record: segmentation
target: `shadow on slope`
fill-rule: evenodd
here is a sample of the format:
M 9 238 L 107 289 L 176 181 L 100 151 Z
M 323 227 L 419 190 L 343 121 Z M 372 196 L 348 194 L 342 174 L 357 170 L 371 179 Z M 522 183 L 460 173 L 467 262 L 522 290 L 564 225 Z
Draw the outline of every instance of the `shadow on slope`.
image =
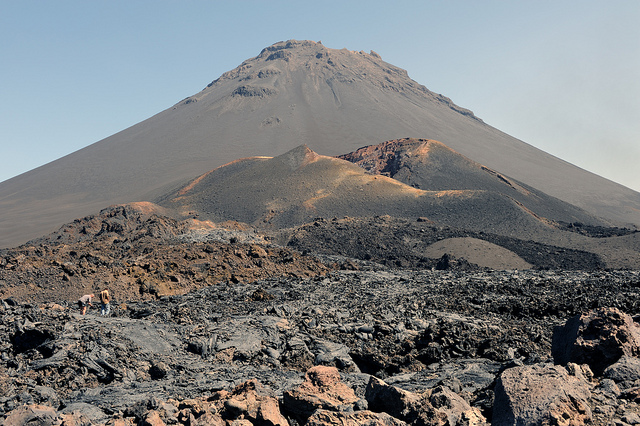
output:
M 281 243 L 298 250 L 306 250 L 323 254 L 336 254 L 364 260 L 369 260 L 392 267 L 415 268 L 426 268 L 439 267 L 433 260 L 446 254 L 458 257 L 466 252 L 460 249 L 460 239 L 466 240 L 467 253 L 474 251 L 480 245 L 481 250 L 474 252 L 475 257 L 465 259 L 480 266 L 493 268 L 498 265 L 503 265 L 498 269 L 525 269 L 529 267 L 539 269 L 589 270 L 605 268 L 605 264 L 598 255 L 593 253 L 481 232 L 476 232 L 444 226 L 439 226 L 421 219 L 417 220 L 400 219 L 387 216 L 370 218 L 346 218 L 329 220 L 319 219 L 281 234 Z

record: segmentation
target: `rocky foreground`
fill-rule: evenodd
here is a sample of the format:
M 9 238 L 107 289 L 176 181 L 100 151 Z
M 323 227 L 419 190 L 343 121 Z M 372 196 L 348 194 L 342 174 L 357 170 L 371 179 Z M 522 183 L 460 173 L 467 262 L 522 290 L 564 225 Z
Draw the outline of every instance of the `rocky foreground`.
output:
M 569 272 L 553 271 L 423 271 L 391 270 L 363 262 L 357 271 L 333 271 L 324 276 L 274 278 L 247 283 L 226 281 L 185 294 L 129 303 L 115 300 L 111 317 L 100 317 L 97 308 L 80 317 L 77 307 L 63 303 L 28 304 L 8 298 L 0 306 L 0 409 L 6 425 L 31 424 L 186 425 L 337 425 L 378 424 L 399 425 L 530 424 L 640 424 L 640 334 L 632 316 L 638 313 L 639 272 L 630 271 Z

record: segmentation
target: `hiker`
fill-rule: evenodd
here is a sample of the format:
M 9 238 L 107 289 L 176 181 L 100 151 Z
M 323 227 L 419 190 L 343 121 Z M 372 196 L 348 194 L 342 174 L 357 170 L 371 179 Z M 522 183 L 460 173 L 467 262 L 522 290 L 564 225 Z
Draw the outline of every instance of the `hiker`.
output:
M 81 310 L 81 315 L 85 315 L 86 314 L 87 306 L 92 306 L 91 301 L 92 298 L 95 297 L 94 294 L 86 294 L 88 295 L 84 295 L 78 300 L 78 304 Z
M 101 292 L 100 296 L 101 304 L 101 316 L 108 316 L 110 313 L 110 298 L 109 293 L 107 289 L 105 289 Z

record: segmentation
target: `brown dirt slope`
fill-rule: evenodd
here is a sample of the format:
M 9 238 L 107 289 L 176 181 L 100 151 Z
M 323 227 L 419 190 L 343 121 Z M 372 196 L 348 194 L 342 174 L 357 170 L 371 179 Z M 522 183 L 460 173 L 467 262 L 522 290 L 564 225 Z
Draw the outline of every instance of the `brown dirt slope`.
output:
M 153 299 L 164 295 L 181 294 L 214 284 L 249 282 L 270 277 L 300 277 L 322 275 L 337 266 L 323 263 L 313 257 L 302 255 L 294 250 L 273 246 L 246 226 L 238 223 L 216 224 L 192 219 L 180 220 L 160 214 L 165 210 L 148 202 L 108 207 L 98 214 L 71 222 L 52 234 L 11 250 L 0 251 L 0 299 L 11 297 L 24 301 L 65 301 L 74 302 L 84 294 L 92 293 L 97 294 L 106 287 L 112 292 L 114 302 Z
M 214 221 L 235 220 L 269 228 L 286 228 L 303 224 L 317 217 L 330 218 L 348 216 L 355 217 L 385 215 L 402 218 L 428 217 L 432 221 L 461 228 L 526 238 L 532 235 L 554 231 L 547 223 L 510 198 L 496 192 L 476 190 L 423 191 L 385 176 L 371 175 L 361 168 L 344 160 L 319 155 L 303 145 L 280 156 L 269 159 L 250 159 L 213 170 L 181 189 L 157 200 L 158 204 L 185 214 L 194 210 L 204 218 Z
M 582 209 L 553 197 L 467 158 L 440 142 L 432 140 L 405 138 L 365 147 L 337 157 L 355 163 L 371 173 L 388 176 L 416 188 L 432 191 L 459 190 L 481 190 L 494 192 L 510 197 L 537 215 L 553 221 L 571 223 L 576 222 L 593 225 L 608 225 L 602 219 L 595 217 Z
M 513 252 L 495 244 L 486 241 L 471 237 L 460 237 L 442 240 L 431 245 L 423 252 L 425 256 L 439 259 L 448 254 L 456 258 L 463 258 L 473 264 L 483 267 L 499 270 L 524 269 L 531 269 L 532 265 L 525 261 Z

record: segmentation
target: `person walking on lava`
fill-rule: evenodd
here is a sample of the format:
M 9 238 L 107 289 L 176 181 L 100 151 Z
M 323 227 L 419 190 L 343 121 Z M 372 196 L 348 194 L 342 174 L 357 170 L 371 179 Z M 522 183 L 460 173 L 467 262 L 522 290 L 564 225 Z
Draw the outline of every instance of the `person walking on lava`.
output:
M 109 316 L 110 310 L 110 298 L 109 291 L 106 289 L 100 293 L 101 309 L 101 316 Z

